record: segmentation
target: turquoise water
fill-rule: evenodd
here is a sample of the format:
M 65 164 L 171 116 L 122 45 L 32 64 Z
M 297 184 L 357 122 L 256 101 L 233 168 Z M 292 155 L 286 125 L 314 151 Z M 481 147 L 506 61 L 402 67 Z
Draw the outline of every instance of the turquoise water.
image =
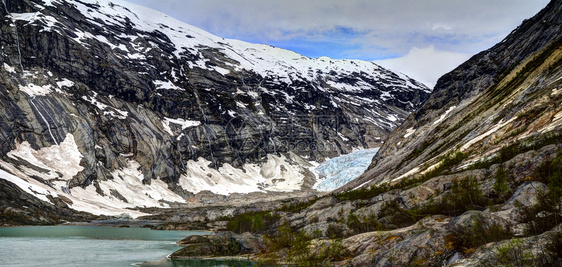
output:
M 122 228 L 91 226 L 33 226 L 31 227 L 20 227 L 0 228 L 0 266 L 132 266 L 136 265 L 160 267 L 165 266 L 231 266 L 231 264 L 218 262 L 176 261 L 169 260 L 165 257 L 180 248 L 176 242 L 190 235 L 198 235 L 209 234 L 209 232 L 193 231 L 158 231 L 145 228 Z

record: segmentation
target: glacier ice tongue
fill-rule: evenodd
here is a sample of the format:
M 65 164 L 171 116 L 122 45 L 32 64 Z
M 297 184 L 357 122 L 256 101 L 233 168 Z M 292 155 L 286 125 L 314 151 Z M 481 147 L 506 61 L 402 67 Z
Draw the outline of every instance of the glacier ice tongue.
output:
M 374 148 L 370 149 L 360 150 L 352 153 L 333 158 L 326 161 L 317 166 L 314 170 L 320 180 L 315 187 L 316 190 L 321 191 L 332 191 L 342 186 L 361 175 L 368 167 L 376 153 L 378 152 L 379 148 Z

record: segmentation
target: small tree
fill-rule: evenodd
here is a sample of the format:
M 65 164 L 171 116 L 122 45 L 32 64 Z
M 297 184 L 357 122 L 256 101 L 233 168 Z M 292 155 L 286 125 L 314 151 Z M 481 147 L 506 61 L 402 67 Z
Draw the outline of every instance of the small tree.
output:
M 503 201 L 509 196 L 510 187 L 509 186 L 507 173 L 503 167 L 504 166 L 500 164 L 500 165 L 495 175 L 495 182 L 493 186 L 494 191 L 497 195 L 500 200 Z
M 261 232 L 265 227 L 264 221 L 260 215 L 255 215 L 252 220 L 252 231 L 255 232 Z

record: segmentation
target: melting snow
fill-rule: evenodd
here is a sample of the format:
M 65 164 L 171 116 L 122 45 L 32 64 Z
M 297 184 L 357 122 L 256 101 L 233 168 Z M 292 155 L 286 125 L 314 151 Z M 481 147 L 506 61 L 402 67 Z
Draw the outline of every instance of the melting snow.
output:
M 10 73 L 15 73 L 15 68 L 5 63 L 4 62 L 3 66 L 9 74 Z
M 156 89 L 162 89 L 179 90 L 184 91 L 186 90 L 173 84 L 172 82 L 168 81 L 163 81 L 155 80 L 157 81 L 153 81 L 153 82 L 156 87 Z
M 165 117 L 165 118 L 162 122 L 164 129 L 172 136 L 174 135 L 172 130 L 171 129 L 169 124 L 172 123 L 178 125 L 180 125 L 182 130 L 184 130 L 190 127 L 195 127 L 201 125 L 201 122 L 197 121 L 195 121 L 185 120 L 181 118 L 175 119 Z
M 441 115 L 441 117 L 432 124 L 435 125 L 441 123 L 451 111 L 455 108 L 457 107 L 455 106 L 453 106 L 451 107 L 445 111 L 445 113 Z
M 70 87 L 74 86 L 74 82 L 71 81 L 65 78 L 61 81 L 57 82 L 56 83 L 59 88 L 66 87 Z
M 7 156 L 14 159 L 18 160 L 18 158 L 22 159 L 36 166 L 49 171 L 51 173 L 46 178 L 54 178 L 66 180 L 70 180 L 74 176 L 84 169 L 80 164 L 80 162 L 83 156 L 79 151 L 72 134 L 68 133 L 64 141 L 57 145 L 53 145 L 49 147 L 44 147 L 39 150 L 34 150 L 28 142 L 26 141 L 16 145 L 16 149 L 8 152 Z M 37 175 L 31 169 L 27 169 L 29 175 Z M 57 173 L 63 174 L 61 176 L 57 175 Z
M 0 178 L 10 181 L 22 189 L 44 201 L 49 202 L 47 195 L 57 196 L 63 194 L 72 201 L 71 208 L 96 214 L 102 214 L 116 216 L 126 213 L 133 217 L 136 217 L 147 214 L 129 209 L 136 207 L 169 207 L 161 200 L 184 203 L 184 199 L 168 189 L 167 184 L 161 180 L 152 180 L 150 185 L 143 184 L 143 175 L 139 170 L 140 164 L 133 160 L 128 160 L 126 167 L 111 172 L 115 179 L 103 181 L 98 181 L 99 185 L 105 196 L 99 195 L 92 184 L 85 188 L 77 187 L 71 189 L 71 194 L 66 194 L 62 188 L 66 185 L 66 181 L 70 179 L 84 169 L 79 164 L 82 157 L 75 142 L 72 134 L 67 134 L 65 140 L 59 145 L 44 147 L 37 151 L 31 148 L 30 144 L 26 141 L 16 145 L 16 149 L 9 152 L 7 156 L 19 161 L 23 160 L 43 170 L 32 169 L 21 165 L 19 170 L 4 161 L 0 161 Z M 30 176 L 40 177 L 51 184 L 44 184 Z M 118 192 L 126 201 L 120 199 L 112 195 L 112 191 Z
M 20 178 L 5 171 L 0 168 L 0 178 L 8 181 L 13 183 L 26 192 L 44 201 L 49 202 L 47 195 L 52 195 L 50 191 L 44 188 L 45 186 L 41 184 L 39 186 L 36 181 L 32 179 L 28 180 Z M 6 167 L 4 162 L 0 162 L 1 167 Z
M 284 156 L 279 157 L 270 154 L 266 163 L 260 164 L 245 164 L 242 169 L 235 168 L 228 164 L 224 164 L 219 170 L 214 169 L 208 166 L 212 163 L 200 157 L 197 161 L 191 160 L 186 163 L 187 174 L 181 176 L 179 183 L 182 188 L 195 193 L 206 190 L 219 194 L 226 195 L 234 193 L 244 193 L 270 191 L 291 191 L 300 190 L 304 179 L 304 168 L 298 165 L 291 164 L 289 159 Z
M 39 86 L 31 83 L 27 84 L 29 85 L 24 86 L 20 84 L 18 89 L 26 93 L 30 96 L 44 96 L 50 94 L 52 89 L 52 85 Z
M 503 127 L 513 121 L 516 118 L 513 118 L 509 120 L 502 123 L 501 121 L 489 130 L 486 132 L 476 137 L 475 137 L 462 146 L 460 150 L 463 151 L 464 151 L 472 145 L 476 143 L 486 137 L 495 132 L 499 129 Z
M 409 128 L 406 130 L 406 134 L 402 137 L 407 138 L 413 134 L 413 133 L 417 130 L 413 128 Z

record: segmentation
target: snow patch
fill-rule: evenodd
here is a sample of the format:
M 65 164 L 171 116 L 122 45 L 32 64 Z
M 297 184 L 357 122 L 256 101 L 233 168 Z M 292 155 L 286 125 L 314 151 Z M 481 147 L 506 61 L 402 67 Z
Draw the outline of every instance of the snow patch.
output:
M 47 180 L 57 178 L 55 179 L 69 180 L 85 168 L 79 165 L 83 156 L 78 149 L 72 134 L 68 133 L 63 141 L 58 145 L 53 145 L 49 147 L 44 147 L 39 150 L 34 150 L 29 143 L 25 141 L 16 145 L 16 149 L 8 152 L 7 156 L 16 160 L 22 159 L 34 165 L 50 172 L 46 177 Z M 28 168 L 26 174 L 31 175 L 38 175 Z M 58 176 L 60 172 L 63 176 Z
M 26 192 L 34 196 L 43 201 L 50 202 L 46 196 L 53 194 L 48 190 L 43 187 L 45 186 L 37 185 L 36 181 L 32 179 L 27 180 L 16 176 L 9 173 L 1 169 L 0 170 L 0 178 L 8 181 L 14 184 Z M 0 165 L 5 168 L 3 161 Z
M 392 180 L 392 182 L 398 181 L 404 178 L 412 175 L 418 172 L 419 171 L 419 167 L 416 167 L 407 172 Z
M 26 93 L 30 96 L 44 96 L 50 94 L 52 91 L 52 85 L 48 85 L 40 86 L 30 83 L 26 85 L 18 85 L 19 89 L 20 90 Z
M 65 78 L 63 79 L 61 80 L 63 81 L 59 81 L 55 83 L 58 85 L 56 86 L 60 88 L 65 87 L 70 87 L 74 86 L 74 82 L 71 81 Z
M 165 182 L 161 180 L 152 180 L 149 186 L 143 183 L 144 176 L 139 170 L 140 164 L 133 160 L 127 160 L 127 166 L 112 172 L 113 179 L 97 182 L 100 188 L 105 196 L 99 195 L 94 185 L 90 185 L 85 188 L 79 187 L 72 188 L 69 195 L 63 188 L 67 185 L 67 181 L 84 169 L 79 164 L 82 157 L 75 142 L 72 134 L 67 134 L 65 140 L 59 145 L 54 145 L 50 147 L 44 147 L 37 151 L 31 148 L 30 144 L 26 141 L 16 145 L 16 149 L 9 152 L 7 156 L 18 161 L 23 160 L 37 168 L 29 168 L 22 164 L 18 167 L 21 171 L 10 164 L 0 160 L 0 178 L 10 181 L 25 191 L 44 201 L 49 202 L 47 195 L 56 196 L 63 194 L 72 201 L 70 207 L 76 210 L 88 212 L 98 215 L 120 216 L 123 212 L 134 218 L 148 214 L 130 209 L 137 207 L 170 207 L 163 201 L 185 203 L 184 199 L 170 190 Z M 40 177 L 48 183 L 42 183 L 30 176 Z M 118 193 L 122 197 L 117 197 L 114 192 Z
M 173 84 L 173 83 L 169 81 L 165 81 L 155 80 L 157 81 L 153 81 L 153 82 L 156 87 L 156 89 L 160 89 L 177 90 L 184 91 L 186 90 Z
M 441 123 L 451 111 L 455 108 L 457 107 L 455 106 L 453 106 L 451 107 L 445 111 L 445 113 L 441 115 L 441 117 L 432 124 L 435 125 Z
M 284 155 L 280 157 L 279 156 L 268 154 L 266 163 L 260 164 L 245 164 L 241 169 L 233 167 L 229 164 L 225 164 L 217 170 L 210 167 L 211 162 L 203 158 L 199 158 L 197 161 L 189 160 L 186 164 L 187 173 L 180 177 L 179 183 L 182 188 L 188 191 L 196 193 L 207 190 L 217 194 L 226 195 L 234 193 L 248 193 L 253 192 L 276 191 L 288 192 L 293 191 L 300 190 L 304 180 L 304 167 L 294 163 Z
M 406 130 L 406 134 L 402 137 L 407 138 L 413 134 L 413 133 L 417 130 L 413 128 L 409 128 Z
M 5 63 L 4 62 L 3 66 L 8 73 L 16 73 L 15 71 L 15 67 L 13 67 Z
M 214 66 L 213 69 L 219 73 L 224 76 L 225 75 L 229 74 L 230 72 L 230 70 L 226 69 L 216 66 Z
M 144 176 L 140 170 L 140 163 L 129 159 L 125 167 L 111 172 L 114 179 L 103 181 L 98 181 L 98 185 L 106 196 L 101 196 L 96 192 L 96 188 L 92 185 L 85 188 L 77 187 L 71 189 L 72 194 L 71 198 L 77 199 L 71 207 L 78 210 L 89 212 L 95 214 L 119 215 L 122 213 L 128 213 L 131 217 L 136 217 L 147 214 L 129 209 L 139 207 L 157 207 L 166 208 L 170 206 L 163 201 L 185 203 L 184 199 L 170 190 L 165 182 L 159 179 L 150 181 L 150 185 L 143 183 Z M 117 192 L 120 196 L 119 197 L 113 192 Z
M 503 127 L 513 121 L 516 118 L 513 118 L 509 120 L 504 122 L 501 121 L 489 130 L 486 132 L 480 135 L 475 137 L 469 141 L 460 148 L 461 151 L 465 151 L 467 149 L 472 145 L 478 142 L 484 138 L 495 132 L 499 129 Z
M 181 129 L 184 130 L 190 127 L 195 127 L 201 125 L 201 121 L 193 121 L 187 120 L 180 118 L 174 119 L 165 117 L 163 121 L 162 120 L 162 124 L 166 132 L 168 132 L 172 137 L 174 134 L 170 126 L 170 122 L 171 123 L 181 126 Z
M 120 119 L 126 119 L 128 116 L 128 112 L 117 109 L 118 108 L 111 107 L 98 101 L 96 98 L 98 94 L 97 92 L 94 92 L 94 97 L 82 96 L 82 100 L 83 99 L 88 102 L 95 106 L 99 109 L 103 111 L 103 115 L 108 116 L 109 116 Z M 108 109 L 110 110 L 105 110 Z

